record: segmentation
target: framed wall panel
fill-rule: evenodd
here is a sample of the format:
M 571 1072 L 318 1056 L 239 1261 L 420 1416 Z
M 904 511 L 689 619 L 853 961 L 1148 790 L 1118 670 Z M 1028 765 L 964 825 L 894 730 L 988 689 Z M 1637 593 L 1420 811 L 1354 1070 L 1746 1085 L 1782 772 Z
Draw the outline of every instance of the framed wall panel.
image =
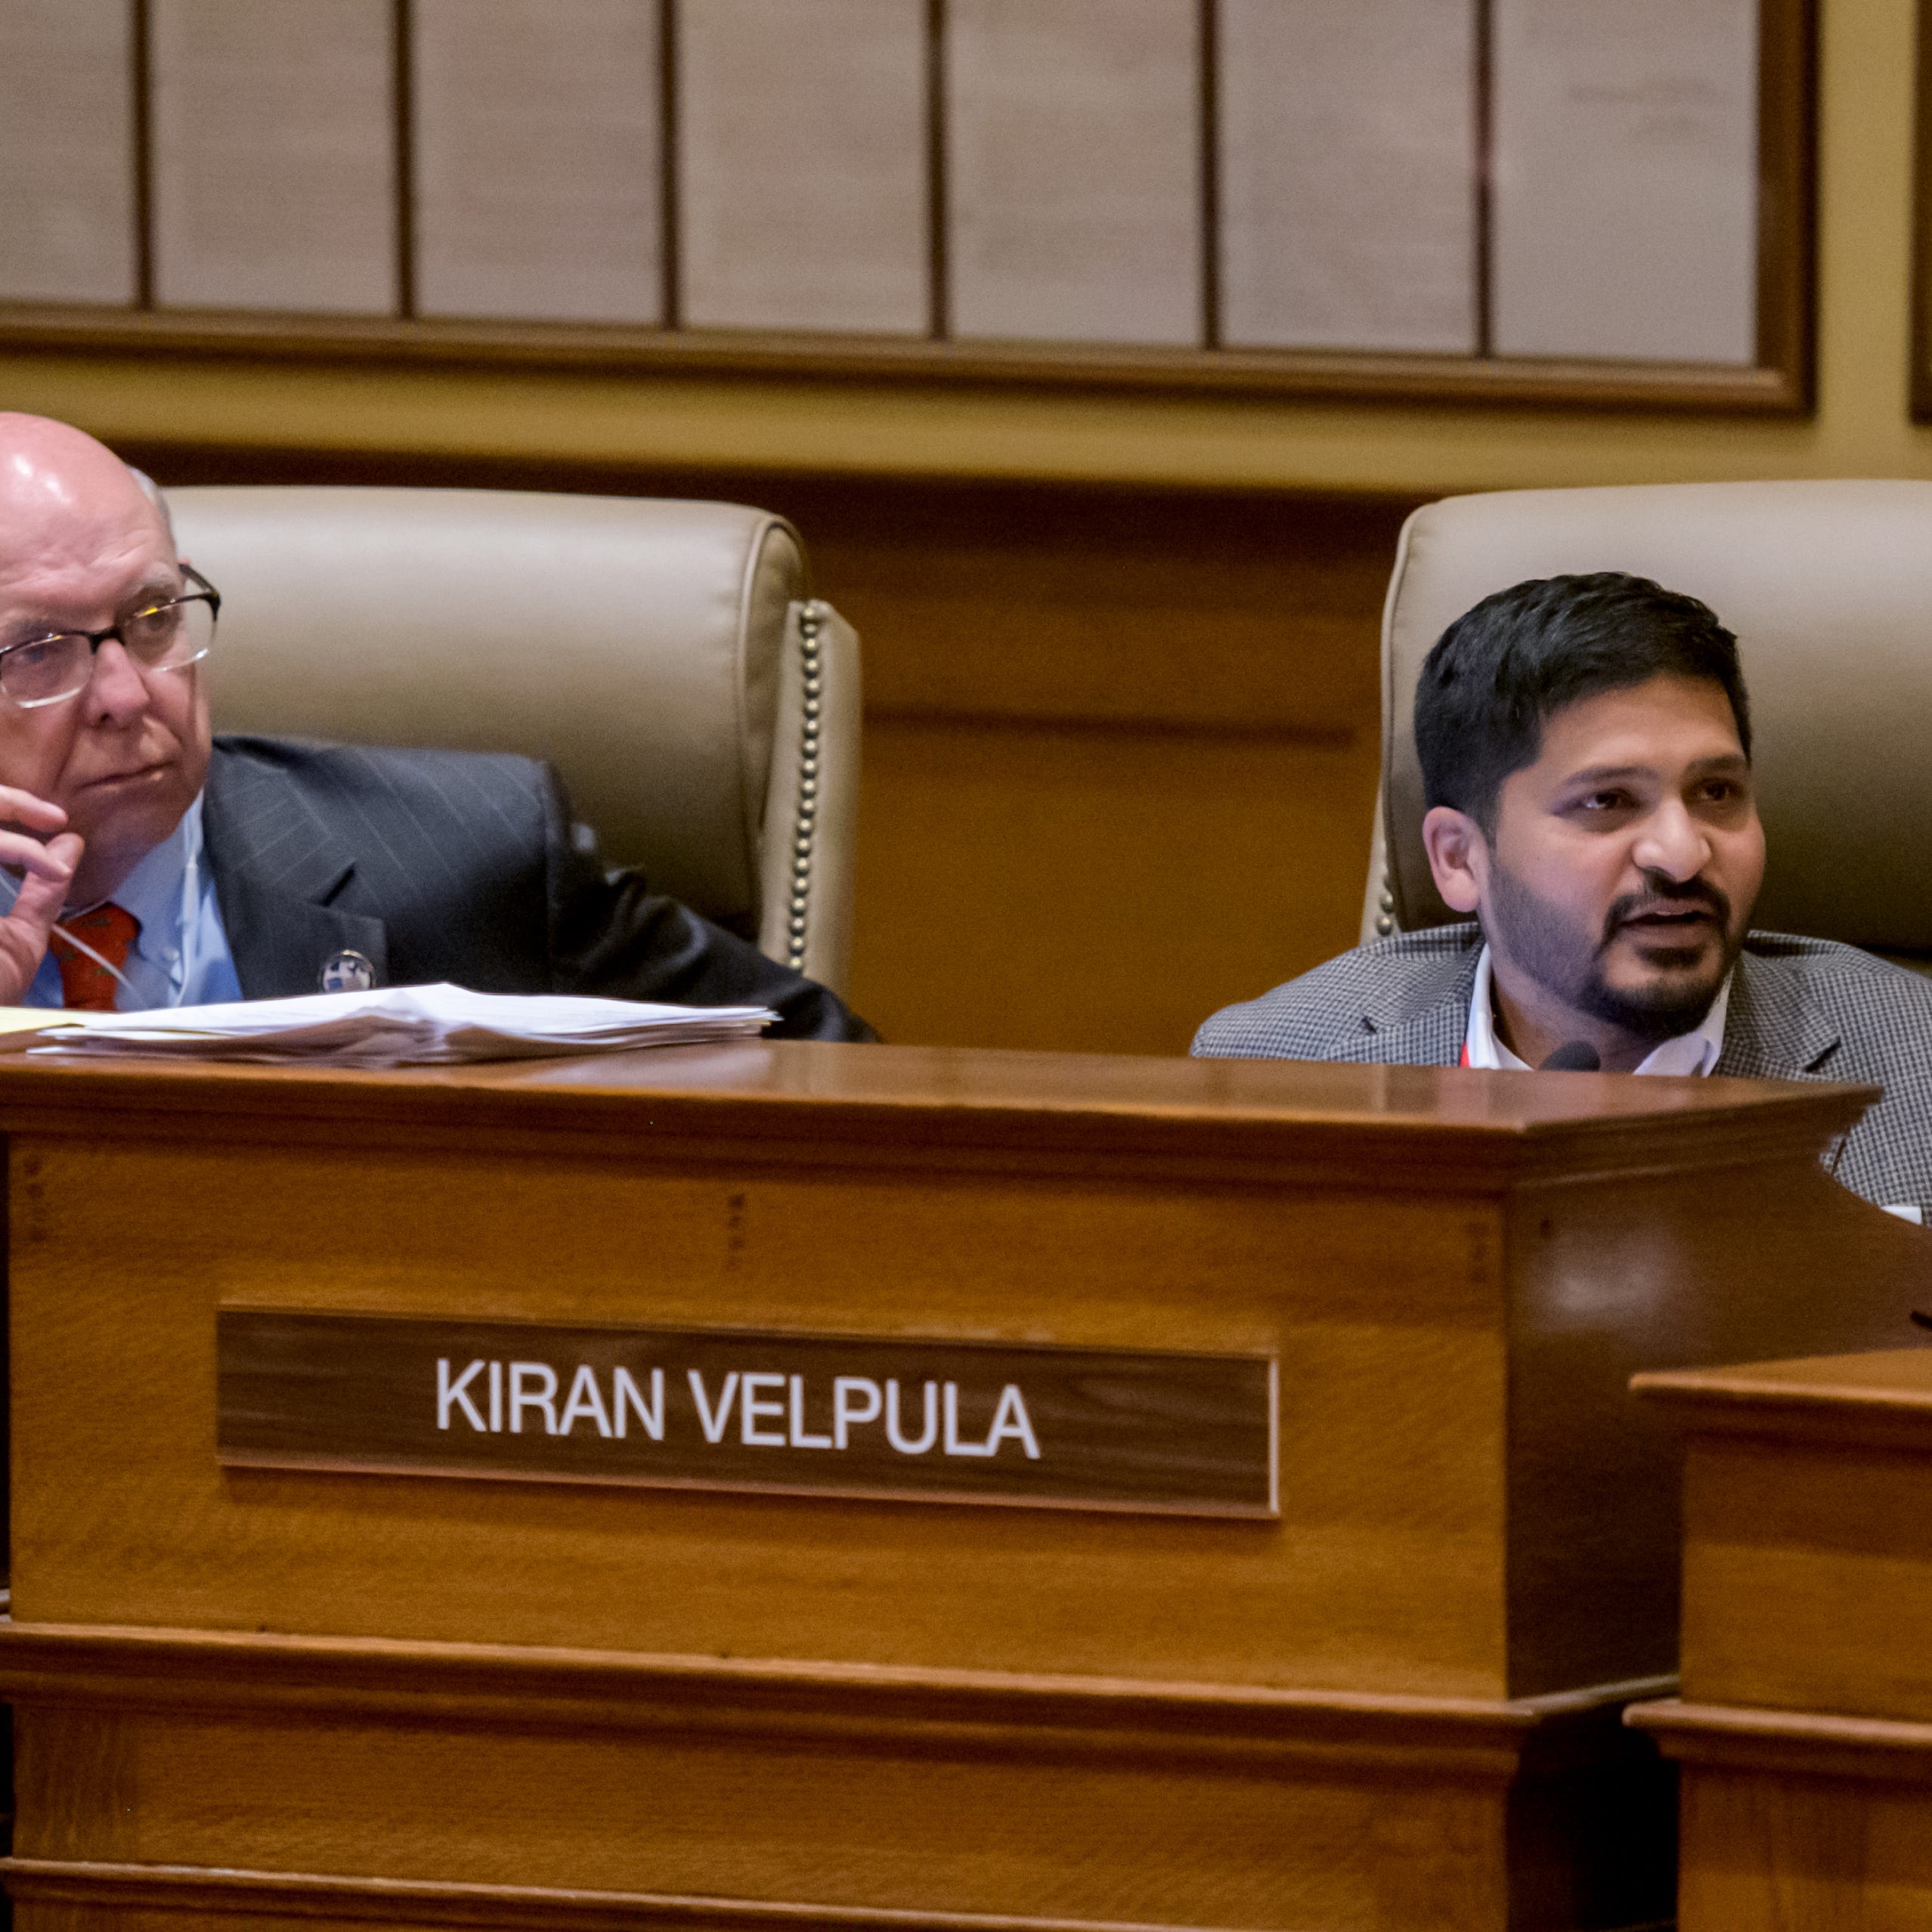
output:
M 0 299 L 131 305 L 139 299 L 132 0 L 0 0 Z
M 388 315 L 398 308 L 395 33 L 391 0 L 148 0 L 141 11 L 147 45 L 153 284 L 156 307 Z
M 1492 339 L 1499 353 L 1683 361 L 1749 367 L 1757 354 L 1758 7 L 1754 0 L 1493 0 L 1491 265 Z
M 556 33 L 556 0 L 412 0 L 410 25 L 414 306 L 419 315 L 652 324 L 663 321 L 661 33 L 656 0 L 569 0 L 571 32 Z
M 742 376 L 1766 413 L 1803 412 L 1811 402 L 1813 0 L 0 0 L 0 33 L 29 51 L 0 83 L 32 104 L 84 12 L 113 60 L 125 19 L 128 136 L 102 144 L 93 176 L 24 176 L 25 215 L 0 196 L 0 343 L 272 356 L 736 373 Z
M 1479 111 L 1482 80 L 1478 0 L 1222 0 L 1218 23 L 1220 334 L 1228 345 L 1476 355 L 1481 346 Z
M 1919 0 L 1918 17 L 1915 180 L 1915 184 L 1912 312 L 1911 337 L 1910 407 L 1914 422 L 1932 423 L 1932 0 Z
M 949 0 L 943 49 L 950 334 L 958 337 L 1200 346 L 1203 342 L 1200 8 L 1196 0 Z
M 680 263 L 677 314 L 689 327 L 925 335 L 930 323 L 926 0 L 701 0 L 680 8 L 677 44 Z

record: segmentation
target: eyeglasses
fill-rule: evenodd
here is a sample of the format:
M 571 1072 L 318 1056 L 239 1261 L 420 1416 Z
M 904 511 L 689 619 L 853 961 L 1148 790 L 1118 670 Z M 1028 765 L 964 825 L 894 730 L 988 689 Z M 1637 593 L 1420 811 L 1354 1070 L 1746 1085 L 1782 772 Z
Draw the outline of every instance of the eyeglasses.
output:
M 198 571 L 184 565 L 183 574 L 200 588 L 187 594 L 142 607 L 105 630 L 66 632 L 29 639 L 0 649 L 0 695 L 20 709 L 36 708 L 73 698 L 85 689 L 92 677 L 94 657 L 103 642 L 117 641 L 137 665 L 144 670 L 184 670 L 206 657 L 212 648 L 221 595 Z

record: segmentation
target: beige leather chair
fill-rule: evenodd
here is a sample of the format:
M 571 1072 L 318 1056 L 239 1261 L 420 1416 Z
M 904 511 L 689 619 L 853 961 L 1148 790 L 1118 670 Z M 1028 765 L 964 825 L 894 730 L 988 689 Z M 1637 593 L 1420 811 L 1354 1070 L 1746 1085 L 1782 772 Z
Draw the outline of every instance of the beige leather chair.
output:
M 1383 773 L 1363 935 L 1438 924 L 1454 917 L 1436 895 L 1419 832 L 1424 805 L 1412 733 L 1413 697 L 1421 662 L 1448 623 L 1487 594 L 1529 577 L 1610 569 L 1630 571 L 1700 597 L 1738 634 L 1751 704 L 1769 864 L 1755 924 L 1837 940 L 1893 955 L 1932 956 L 1932 482 L 1838 481 L 1677 485 L 1503 493 L 1453 498 L 1419 509 L 1404 525 L 1385 611 L 1382 642 Z
M 858 638 L 828 605 L 809 599 L 801 541 L 790 525 L 758 510 L 726 504 L 491 491 L 334 488 L 206 488 L 169 493 L 182 555 L 218 587 L 224 599 L 212 677 L 215 728 L 388 745 L 520 751 L 553 760 L 611 863 L 640 865 L 655 885 L 835 989 L 843 988 L 849 949 L 860 729 Z

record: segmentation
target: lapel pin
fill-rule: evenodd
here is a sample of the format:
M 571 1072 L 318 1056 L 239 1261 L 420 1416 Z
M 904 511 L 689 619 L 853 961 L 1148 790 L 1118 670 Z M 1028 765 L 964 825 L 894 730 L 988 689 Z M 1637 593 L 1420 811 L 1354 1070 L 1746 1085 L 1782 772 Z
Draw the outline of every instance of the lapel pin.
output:
M 364 955 L 355 950 L 344 950 L 332 955 L 321 967 L 319 981 L 321 990 L 326 992 L 364 992 L 373 989 L 376 978 L 372 962 Z

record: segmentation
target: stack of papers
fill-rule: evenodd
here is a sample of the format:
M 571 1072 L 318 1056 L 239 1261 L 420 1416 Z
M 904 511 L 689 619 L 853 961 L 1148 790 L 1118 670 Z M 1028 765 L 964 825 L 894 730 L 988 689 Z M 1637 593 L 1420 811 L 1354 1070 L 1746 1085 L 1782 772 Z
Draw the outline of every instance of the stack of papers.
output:
M 447 984 L 118 1014 L 48 1013 L 26 1049 L 35 1055 L 98 1057 L 135 1055 L 282 1064 L 377 1067 L 623 1051 L 646 1047 L 708 1043 L 755 1036 L 778 1017 L 765 1007 L 698 1008 L 592 998 L 481 994 Z

